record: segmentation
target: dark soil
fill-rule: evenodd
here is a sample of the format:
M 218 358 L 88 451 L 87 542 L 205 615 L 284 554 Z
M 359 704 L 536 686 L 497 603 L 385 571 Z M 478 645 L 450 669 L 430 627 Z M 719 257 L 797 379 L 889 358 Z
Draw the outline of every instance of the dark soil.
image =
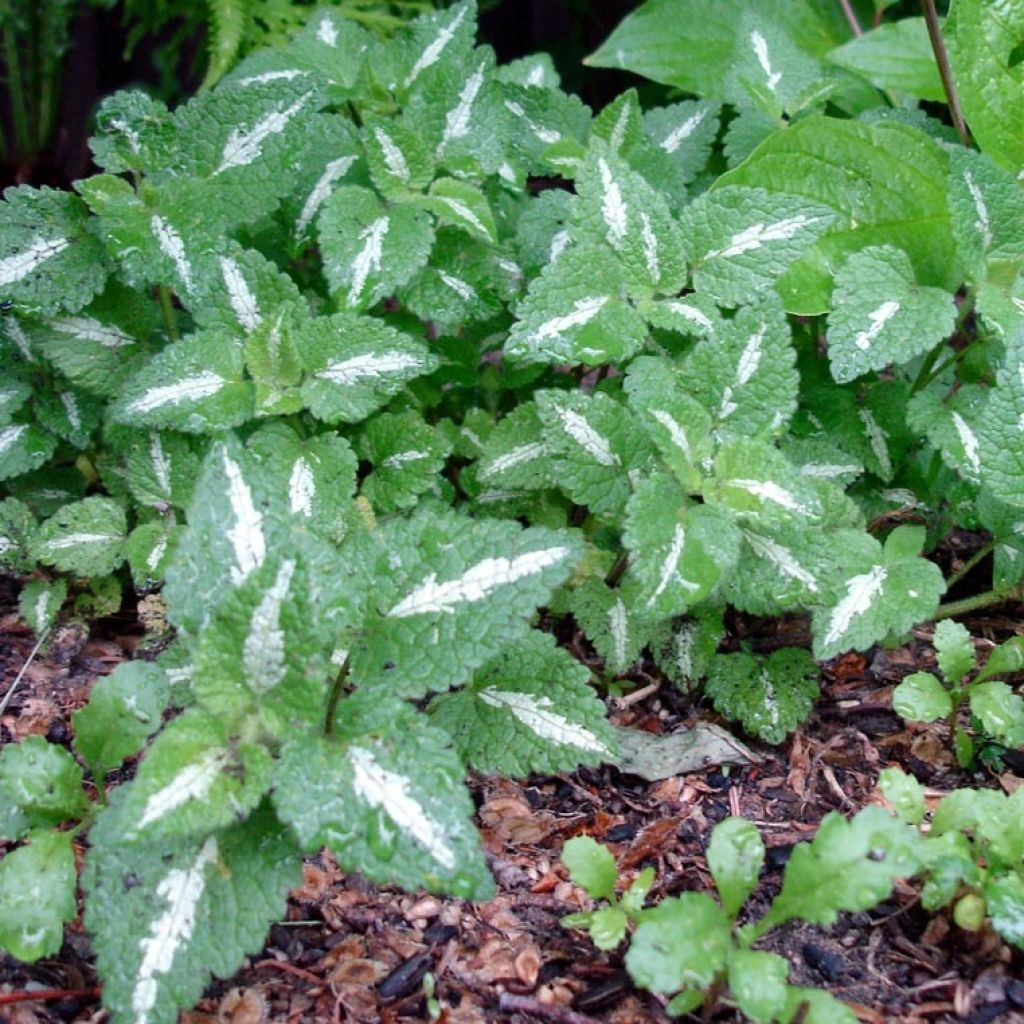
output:
M 769 851 L 753 910 L 760 911 L 777 889 L 790 851 L 832 809 L 850 815 L 873 800 L 879 770 L 895 764 L 918 776 L 933 798 L 965 785 L 1015 788 L 1023 771 L 964 773 L 954 765 L 942 726 L 907 727 L 890 711 L 890 688 L 910 672 L 931 667 L 930 629 L 923 628 L 901 648 L 839 658 L 824 667 L 821 699 L 812 718 L 780 748 L 757 747 L 763 762 L 740 770 L 715 770 L 648 783 L 610 767 L 518 780 L 476 776 L 471 779 L 483 842 L 500 894 L 483 905 L 379 888 L 356 875 L 343 875 L 327 853 L 306 862 L 303 886 L 292 893 L 285 919 L 272 928 L 266 947 L 232 978 L 213 984 L 196 1010 L 181 1016 L 184 1023 L 430 1021 L 424 981 L 433 980 L 441 1021 L 576 1024 L 668 1021 L 661 1000 L 633 989 L 619 952 L 600 953 L 584 934 L 560 927 L 561 916 L 589 906 L 584 893 L 568 881 L 558 854 L 567 838 L 586 833 L 611 846 L 625 881 L 648 864 L 658 871 L 652 898 L 711 887 L 703 854 L 711 825 L 731 814 L 742 814 L 760 826 Z M 960 1021 L 976 1024 L 1024 1024 L 1024 957 L 989 932 L 970 934 L 920 909 L 914 887 L 899 883 L 891 899 L 870 913 L 843 915 L 831 929 L 793 923 L 772 933 L 763 945 L 789 959 L 794 983 L 826 988 L 868 1023 Z M 32 663 L 0 720 L 3 743 L 38 733 L 59 744 L 70 741 L 70 713 L 85 702 L 92 681 L 134 654 L 144 633 L 134 613 L 85 627 L 66 628 L 46 654 Z M 65 995 L 0 1007 L 0 1017 L 12 1023 L 103 1020 L 87 937 L 74 925 L 59 956 L 30 966 L 0 957 L 0 994 L 36 989 L 68 990 Z M 662 734 L 682 730 L 710 712 L 667 686 L 634 703 L 612 704 L 613 719 L 619 724 Z M 34 637 L 16 614 L 17 582 L 0 579 L 0 694 L 5 693 L 34 646 Z M 988 616 L 966 622 L 983 648 L 1024 630 L 1021 619 Z M 752 628 L 747 639 L 773 647 L 773 632 L 786 627 L 788 643 L 801 623 Z M 725 1007 L 713 1019 L 728 1023 L 742 1019 Z

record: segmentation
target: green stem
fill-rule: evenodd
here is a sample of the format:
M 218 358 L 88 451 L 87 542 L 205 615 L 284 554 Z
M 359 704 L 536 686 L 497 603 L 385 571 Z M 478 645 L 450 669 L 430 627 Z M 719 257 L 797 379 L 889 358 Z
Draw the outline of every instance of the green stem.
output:
M 933 378 L 932 370 L 939 357 L 946 347 L 946 341 L 944 340 L 928 352 L 914 381 L 911 387 L 912 394 L 915 394 L 927 385 Z
M 9 3 L 3 1 L 0 5 L 0 16 L 5 22 L 3 33 L 3 47 L 4 61 L 7 72 L 7 87 L 14 130 L 16 155 L 19 160 L 27 160 L 31 154 L 30 136 L 25 92 L 23 86 L 19 53 L 19 47 Z
M 177 321 L 174 310 L 170 290 L 164 285 L 158 285 L 158 292 L 159 300 L 168 336 L 171 341 L 177 341 L 179 336 L 178 332 Z
M 856 15 L 849 0 L 840 0 L 840 5 L 855 36 L 862 36 L 863 32 Z
M 1014 600 L 1021 600 L 1024 596 L 1024 588 L 1018 586 L 994 589 L 981 594 L 940 605 L 936 613 L 932 618 L 933 623 L 948 618 L 954 618 L 978 610 Z
M 942 36 L 939 19 L 934 0 L 921 0 L 922 7 L 932 47 L 934 53 L 953 123 L 963 145 L 967 147 L 971 146 L 970 138 L 957 96 L 951 67 L 947 51 Z
M 952 743 L 956 735 L 959 713 L 964 694 L 964 688 L 955 685 L 950 692 L 951 710 L 947 720 L 950 736 L 950 742 Z
M 960 568 L 949 576 L 946 581 L 947 589 L 951 589 L 954 585 L 962 579 L 986 557 L 995 549 L 996 545 L 994 540 L 981 547 L 978 551 L 962 564 Z
M 327 701 L 324 724 L 324 735 L 329 736 L 333 734 L 335 713 L 349 675 L 349 660 L 347 656 L 331 686 Z

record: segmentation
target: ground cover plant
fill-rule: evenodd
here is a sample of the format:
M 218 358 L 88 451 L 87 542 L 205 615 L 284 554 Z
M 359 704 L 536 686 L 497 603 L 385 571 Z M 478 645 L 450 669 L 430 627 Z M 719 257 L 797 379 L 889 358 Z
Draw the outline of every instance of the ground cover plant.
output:
M 121 1021 L 166 1022 L 259 946 L 298 877 L 300 855 L 329 846 L 344 869 L 380 881 L 483 900 L 493 886 L 474 828 L 464 769 L 521 774 L 616 760 L 616 741 L 598 694 L 643 656 L 760 739 L 779 743 L 813 707 L 818 661 L 898 637 L 916 624 L 1019 595 L 1023 572 L 1024 297 L 1020 135 L 1004 130 L 1020 113 L 1019 27 L 981 0 L 956 4 L 943 29 L 975 149 L 917 105 L 946 95 L 922 19 L 904 19 L 846 41 L 845 22 L 822 3 L 733 3 L 641 6 L 591 60 L 630 67 L 696 96 L 644 110 L 632 89 L 596 115 L 561 88 L 545 56 L 503 65 L 475 41 L 473 4 L 453 4 L 383 42 L 332 10 L 319 11 L 291 43 L 251 55 L 213 89 L 172 112 L 138 91 L 115 95 L 100 109 L 94 154 L 101 171 L 68 191 L 8 189 L 0 215 L 3 387 L 0 393 L 0 559 L 9 570 L 32 574 L 21 607 L 42 641 L 62 614 L 93 615 L 116 604 L 122 584 L 159 590 L 177 637 L 156 662 L 125 665 L 97 687 L 74 723 L 76 753 L 35 738 L 0 753 L 3 838 L 25 842 L 0 863 L 0 943 L 24 959 L 53 953 L 76 906 L 72 838 L 89 829 L 83 889 L 107 1004 Z M 989 531 L 993 555 L 992 591 L 940 606 L 947 582 L 930 554 L 952 527 Z M 717 652 L 728 616 L 808 615 L 813 649 Z M 603 661 L 598 678 L 557 639 L 573 620 Z M 132 780 L 106 790 L 106 775 L 146 748 Z M 41 880 L 29 916 L 22 901 L 26 876 Z

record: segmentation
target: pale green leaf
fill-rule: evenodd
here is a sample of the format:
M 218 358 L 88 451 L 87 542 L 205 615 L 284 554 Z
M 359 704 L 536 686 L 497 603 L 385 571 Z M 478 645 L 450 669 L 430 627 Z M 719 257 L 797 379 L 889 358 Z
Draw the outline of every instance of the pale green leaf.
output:
M 370 176 L 379 193 L 389 199 L 402 199 L 412 192 L 423 191 L 434 177 L 434 162 L 426 143 L 413 126 L 399 119 L 370 117 L 363 126 L 362 137 Z
M 8 497 L 0 501 L 0 566 L 16 573 L 26 572 L 34 566 L 35 560 L 31 553 L 31 539 L 36 527 L 36 521 L 31 509 L 23 502 L 13 497 Z
M 649 109 L 643 113 L 644 128 L 651 142 L 672 160 L 685 183 L 691 182 L 704 167 L 710 155 L 712 145 L 718 132 L 720 116 L 720 104 L 706 100 L 687 100 L 678 103 Z
M 829 52 L 827 59 L 832 63 L 862 76 L 879 89 L 934 102 L 945 102 L 946 99 L 924 17 L 907 17 L 897 21 L 883 23 Z
M 83 576 L 91 576 L 111 573 L 124 559 L 124 543 L 127 532 L 125 512 L 121 505 L 109 498 L 91 497 L 64 507 L 40 526 L 33 539 L 32 550 L 38 560 L 61 570 Z
M 51 458 L 57 446 L 57 438 L 33 424 L 21 422 L 0 426 L 0 480 L 4 480 L 24 474 L 42 466 Z
M 728 968 L 729 991 L 745 1015 L 758 1024 L 777 1021 L 786 1005 L 789 988 L 786 983 L 790 967 L 788 960 L 774 953 L 747 949 L 736 949 L 730 954 Z
M 498 240 L 493 212 L 483 191 L 475 185 L 452 178 L 440 178 L 430 185 L 429 193 L 421 202 L 442 221 L 463 229 L 473 236 L 494 244 Z
M 569 872 L 570 879 L 582 888 L 592 900 L 608 899 L 614 894 L 617 877 L 617 869 L 614 857 L 608 847 L 598 844 L 591 836 L 581 835 L 569 839 L 562 848 L 561 858 Z
M 135 500 L 143 505 L 184 509 L 189 504 L 200 466 L 200 458 L 187 437 L 167 431 L 163 432 L 154 431 L 140 437 L 129 450 L 127 458 L 127 484 Z
M 925 788 L 912 776 L 895 767 L 890 767 L 882 770 L 879 776 L 878 785 L 885 798 L 892 806 L 901 819 L 912 825 L 918 826 L 926 814 Z
M 972 714 L 978 719 L 985 734 L 1012 749 L 1024 747 L 1024 699 L 1016 693 L 1004 682 L 994 680 L 975 684 L 969 690 L 969 701 Z
M 705 676 L 724 634 L 722 609 L 706 603 L 697 608 L 690 617 L 664 624 L 651 640 L 651 653 L 657 665 L 671 681 L 682 689 L 689 689 Z
M 42 638 L 54 624 L 67 596 L 67 580 L 61 577 L 52 580 L 32 579 L 26 582 L 19 596 L 18 606 L 20 614 L 38 638 Z
M 976 667 L 976 655 L 973 642 L 969 632 L 963 624 L 950 619 L 944 619 L 936 624 L 933 637 L 937 661 L 944 677 L 952 684 L 956 684 Z
M 653 625 L 650 614 L 645 615 L 645 601 L 636 586 L 610 588 L 599 578 L 591 577 L 572 591 L 570 605 L 574 618 L 605 663 L 605 670 L 614 675 L 624 674 L 635 663 L 652 635 Z
M 1011 873 L 987 880 L 983 891 L 985 897 L 987 912 L 993 928 L 1000 936 L 1020 949 L 1024 949 L 1024 881 L 1019 874 Z
M 17 811 L 26 828 L 45 828 L 82 817 L 90 806 L 82 788 L 82 770 L 69 751 L 46 741 L 42 736 L 30 735 L 19 742 L 6 744 L 0 754 L 0 795 L 6 811 Z M 2 836 L 7 839 L 20 838 L 20 833 Z
M 707 850 L 707 863 L 724 909 L 734 919 L 756 886 L 765 855 L 764 843 L 756 827 L 750 822 L 738 817 L 728 817 L 714 827 Z
M 1024 332 L 1008 343 L 1003 365 L 996 372 L 996 386 L 990 389 L 983 415 L 977 424 L 981 464 L 987 489 L 998 499 L 1017 508 L 1024 506 L 1024 444 L 1020 443 L 1024 433 Z

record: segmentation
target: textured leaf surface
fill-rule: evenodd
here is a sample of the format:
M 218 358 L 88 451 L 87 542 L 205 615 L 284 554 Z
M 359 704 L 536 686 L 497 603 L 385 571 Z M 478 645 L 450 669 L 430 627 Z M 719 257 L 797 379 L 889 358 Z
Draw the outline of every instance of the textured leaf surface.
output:
M 1024 444 L 1020 443 L 1024 435 L 1024 335 L 1016 338 L 1008 345 L 1003 365 L 996 373 L 996 387 L 990 389 L 983 417 L 977 427 L 981 460 L 986 484 L 996 498 L 1016 508 L 1024 507 Z
M 89 806 L 82 788 L 82 771 L 72 755 L 64 748 L 48 743 L 42 736 L 32 735 L 18 742 L 6 745 L 0 753 L 0 792 L 4 799 L 5 811 L 14 810 L 21 818 L 21 824 L 27 828 L 48 827 L 81 816 Z M 19 837 L 13 834 L 2 837 L 11 839 Z
M 897 21 L 884 23 L 848 41 L 828 54 L 828 61 L 861 75 L 878 88 L 936 102 L 945 102 L 945 95 L 923 17 L 907 17 Z
M 720 113 L 719 104 L 706 100 L 687 100 L 682 102 L 645 111 L 643 115 L 644 127 L 651 142 L 672 160 L 684 182 L 689 182 L 702 170 L 710 154 L 712 144 L 718 132 Z
M 4 480 L 24 474 L 41 466 L 49 460 L 57 446 L 57 438 L 33 424 L 23 423 L 13 423 L 0 427 L 0 480 Z
M 592 900 L 607 899 L 614 894 L 617 877 L 617 869 L 614 857 L 608 848 L 599 844 L 590 836 L 580 835 L 568 840 L 563 847 L 561 856 L 573 882 L 583 888 Z
M 765 855 L 764 843 L 756 827 L 750 822 L 738 817 L 729 817 L 714 827 L 707 850 L 707 862 L 726 913 L 734 918 L 756 886 Z
M 985 264 L 995 260 L 1019 260 L 1024 254 L 1024 197 L 1013 174 L 1001 167 L 986 154 L 958 147 L 950 151 L 950 205 L 954 233 L 968 273 L 976 279 L 983 275 Z
M 42 638 L 55 623 L 66 598 L 68 589 L 66 580 L 59 577 L 54 580 L 32 579 L 27 582 L 19 595 L 18 606 L 21 616 L 36 634 L 37 638 Z
M 121 505 L 109 498 L 91 497 L 76 503 L 66 505 L 39 528 L 33 540 L 33 552 L 40 561 L 62 570 L 82 576 L 95 576 L 110 573 L 124 560 L 123 547 L 127 531 L 125 512 Z
M 604 661 L 606 670 L 616 675 L 624 673 L 634 664 L 651 637 L 654 628 L 649 614 L 645 615 L 646 600 L 636 587 L 609 588 L 602 580 L 592 577 L 572 591 L 571 610 L 577 622 Z

